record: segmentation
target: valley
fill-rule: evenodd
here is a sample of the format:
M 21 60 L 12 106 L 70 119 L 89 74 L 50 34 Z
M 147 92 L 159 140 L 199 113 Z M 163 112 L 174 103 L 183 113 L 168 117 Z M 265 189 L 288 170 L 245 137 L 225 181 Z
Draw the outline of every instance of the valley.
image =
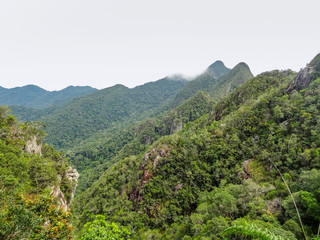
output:
M 228 69 L 222 61 L 216 61 L 191 80 L 167 77 L 132 88 L 120 84 L 100 90 L 89 87 L 70 87 L 58 92 L 49 92 L 34 86 L 10 89 L 0 88 L 0 103 L 5 106 L 0 107 L 0 239 L 95 239 L 99 235 L 103 239 L 268 239 L 319 239 L 320 219 L 320 53 L 300 72 L 289 70 L 267 71 L 254 76 L 246 63 L 242 62 Z

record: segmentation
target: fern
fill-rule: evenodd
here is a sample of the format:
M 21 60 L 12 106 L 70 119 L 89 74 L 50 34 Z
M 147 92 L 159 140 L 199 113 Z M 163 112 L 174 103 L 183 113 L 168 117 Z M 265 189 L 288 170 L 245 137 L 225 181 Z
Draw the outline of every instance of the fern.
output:
M 273 233 L 265 229 L 260 228 L 253 224 L 246 224 L 244 225 L 234 225 L 226 229 L 223 234 L 226 240 L 230 239 L 230 236 L 234 236 L 243 239 L 250 239 L 269 240 L 285 240 L 282 236 L 277 236 Z

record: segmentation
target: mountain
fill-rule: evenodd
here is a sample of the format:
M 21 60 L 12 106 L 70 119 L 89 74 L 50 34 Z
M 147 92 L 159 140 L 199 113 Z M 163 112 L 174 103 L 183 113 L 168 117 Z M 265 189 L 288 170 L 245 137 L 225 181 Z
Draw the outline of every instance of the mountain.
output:
M 212 107 L 213 100 L 223 96 L 252 77 L 249 67 L 244 63 L 240 63 L 231 70 L 225 67 L 221 61 L 217 61 L 207 68 L 206 73 L 209 76 L 220 76 L 221 78 L 218 82 L 213 78 L 211 83 L 204 87 L 201 81 L 193 81 L 191 88 L 189 81 L 186 86 L 195 93 L 176 107 L 170 103 L 168 108 L 160 108 L 155 112 L 161 112 L 150 119 L 127 127 L 120 126 L 111 128 L 110 130 L 91 135 L 91 137 L 82 141 L 73 148 L 68 150 L 68 156 L 71 158 L 74 165 L 81 173 L 78 190 L 79 192 L 89 187 L 101 174 L 105 170 L 113 163 L 125 157 L 136 154 L 144 150 L 155 141 L 162 136 L 169 135 L 182 129 L 184 125 L 195 120 L 201 116 L 209 113 Z M 178 80 L 182 76 L 171 76 L 170 79 Z M 177 96 L 186 89 L 182 87 Z M 212 93 L 210 97 L 206 92 Z M 196 91 L 201 88 L 204 91 Z M 205 79 L 200 76 L 200 80 Z M 223 78 L 221 76 L 227 73 Z M 126 131 L 122 130 L 126 127 Z
M 320 196 L 318 192 L 320 187 L 320 148 L 318 120 L 320 113 L 320 76 L 317 68 L 313 71 L 301 71 L 306 74 L 277 70 L 263 73 L 249 80 L 215 104 L 209 114 L 204 115 L 196 120 L 185 125 L 181 130 L 170 135 L 161 137 L 145 150 L 137 154 L 121 158 L 107 169 L 98 181 L 76 198 L 73 206 L 78 217 L 76 223 L 80 229 L 86 222 L 93 221 L 95 215 L 102 214 L 106 219 L 127 227 L 133 234 L 133 239 L 239 239 L 246 235 L 248 240 L 260 235 L 267 239 L 305 239 L 317 236 L 320 208 Z M 296 88 L 296 81 L 307 83 Z M 246 66 L 240 63 L 239 68 L 245 70 Z M 298 218 L 295 206 L 301 214 Z M 291 187 L 291 192 L 287 192 L 287 187 Z M 317 59 L 310 62 L 318 64 Z M 293 85 L 295 90 L 288 91 Z
M 20 117 L 21 120 L 30 120 L 43 121 L 46 125 L 46 131 L 48 135 L 45 140 L 60 149 L 65 149 L 78 143 L 99 131 L 103 131 L 114 126 L 122 125 L 126 122 L 135 121 L 151 114 L 159 107 L 175 95 L 186 83 L 186 81 L 178 81 L 165 78 L 154 82 L 152 82 L 130 89 L 122 85 L 116 85 L 75 99 L 63 105 L 55 106 L 38 110 L 20 107 L 12 108 L 14 114 Z
M 204 91 L 209 93 L 214 100 L 217 100 L 224 96 L 231 91 L 245 82 L 253 76 L 248 66 L 244 63 L 240 63 L 232 69 L 226 68 L 222 61 L 217 61 L 209 66 L 206 71 L 187 84 L 177 95 L 173 103 L 173 106 L 177 106 L 181 103 L 187 99 L 191 97 L 198 91 Z
M 81 175 L 79 181 L 77 192 L 79 193 L 92 185 L 94 181 L 98 179 L 104 171 L 108 169 L 113 163 L 131 155 L 135 155 L 146 150 L 150 145 L 161 137 L 174 133 L 182 129 L 184 125 L 195 120 L 201 116 L 209 113 L 212 107 L 212 102 L 208 94 L 201 92 L 197 92 L 194 96 L 177 107 L 161 115 L 158 115 L 152 118 L 148 118 L 131 125 L 124 127 L 120 125 L 97 133 L 82 141 L 67 151 L 68 156 L 71 160 L 73 166 L 78 170 Z
M 72 149 L 68 149 L 68 155 L 72 160 L 73 165 L 78 169 L 81 175 L 79 182 L 78 192 L 82 191 L 90 186 L 94 181 L 98 179 L 102 172 L 108 168 L 113 163 L 121 159 L 130 155 L 134 155 L 144 150 L 160 137 L 174 133 L 182 129 L 184 125 L 195 120 L 201 116 L 210 112 L 214 98 L 210 97 L 206 92 L 199 91 L 176 107 L 173 107 L 169 101 L 165 106 L 157 109 L 153 117 L 138 123 L 124 126 L 123 124 L 106 129 L 93 134 L 89 137 L 76 144 Z M 243 63 L 239 64 L 232 70 L 226 69 L 221 61 L 217 61 L 208 68 L 210 73 L 222 74 L 224 72 L 229 72 L 223 79 L 224 84 L 212 84 L 202 89 L 208 92 L 212 89 L 216 91 L 216 97 L 225 95 L 229 92 L 225 88 L 231 89 L 230 85 L 240 85 L 252 76 L 250 71 L 247 65 Z M 179 80 L 181 76 L 171 76 L 170 79 Z M 197 85 L 193 84 L 197 90 Z M 242 73 L 250 73 L 247 75 Z
M 243 84 L 248 80 L 254 77 L 248 65 L 247 64 L 242 62 L 242 63 L 237 64 L 234 68 L 225 75 L 218 79 L 218 81 L 214 82 L 207 91 L 211 97 L 212 96 L 215 100 L 218 100 L 225 96 Z
M 66 88 L 59 91 L 48 91 L 34 85 L 27 85 L 27 86 L 8 89 L 0 87 L 0 105 L 6 105 L 10 106 L 14 105 L 21 106 L 30 107 L 39 109 L 48 107 L 53 105 L 65 103 L 70 101 L 75 98 L 83 96 L 97 91 L 98 90 L 90 87 L 79 87 L 70 86 Z
M 227 68 L 222 61 L 218 60 L 212 64 L 207 68 L 206 72 L 210 75 L 215 79 L 218 79 L 223 76 L 227 74 L 232 70 L 228 68 Z

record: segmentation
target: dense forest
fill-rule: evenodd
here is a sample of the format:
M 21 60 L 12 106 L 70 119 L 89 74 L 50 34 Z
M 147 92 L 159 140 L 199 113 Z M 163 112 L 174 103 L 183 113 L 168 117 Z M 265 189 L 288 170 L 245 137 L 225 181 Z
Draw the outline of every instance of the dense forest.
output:
M 298 73 L 289 70 L 264 72 L 254 77 L 245 63 L 240 63 L 232 69 L 226 68 L 222 62 L 218 61 L 208 67 L 205 72 L 189 82 L 167 78 L 132 89 L 119 85 L 80 97 L 69 102 L 40 110 L 17 106 L 12 107 L 19 119 L 44 121 L 30 123 L 17 121 L 5 107 L 1 107 L 0 174 L 0 238 L 9 239 L 218 239 L 319 239 L 320 223 L 320 130 L 319 126 L 320 106 L 320 53 L 307 66 Z M 40 145 L 43 140 L 66 153 L 60 153 L 48 144 Z
M 8 105 L 13 106 L 20 105 L 18 106 L 30 107 L 38 109 L 41 109 L 60 104 L 66 103 L 76 98 L 98 91 L 99 90 L 89 87 L 78 87 L 70 86 L 66 88 L 59 91 L 48 91 L 34 85 L 27 85 L 27 86 L 8 89 L 0 87 L 0 105 Z

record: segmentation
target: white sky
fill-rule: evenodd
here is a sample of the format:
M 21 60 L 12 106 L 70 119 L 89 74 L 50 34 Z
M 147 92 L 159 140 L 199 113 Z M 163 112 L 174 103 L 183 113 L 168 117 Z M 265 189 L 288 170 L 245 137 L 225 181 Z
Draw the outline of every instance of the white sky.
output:
M 255 75 L 268 70 L 289 68 L 297 71 L 320 52 L 320 21 L 319 14 L 320 0 L 196 0 L 86 0 L 0 0 L 0 86 L 8 88 L 30 84 L 34 84 L 49 90 L 58 90 L 71 85 L 89 85 L 100 89 L 120 83 L 132 87 L 176 73 L 195 75 L 200 73 L 216 60 L 221 60 L 230 68 L 242 61 L 247 63 Z

